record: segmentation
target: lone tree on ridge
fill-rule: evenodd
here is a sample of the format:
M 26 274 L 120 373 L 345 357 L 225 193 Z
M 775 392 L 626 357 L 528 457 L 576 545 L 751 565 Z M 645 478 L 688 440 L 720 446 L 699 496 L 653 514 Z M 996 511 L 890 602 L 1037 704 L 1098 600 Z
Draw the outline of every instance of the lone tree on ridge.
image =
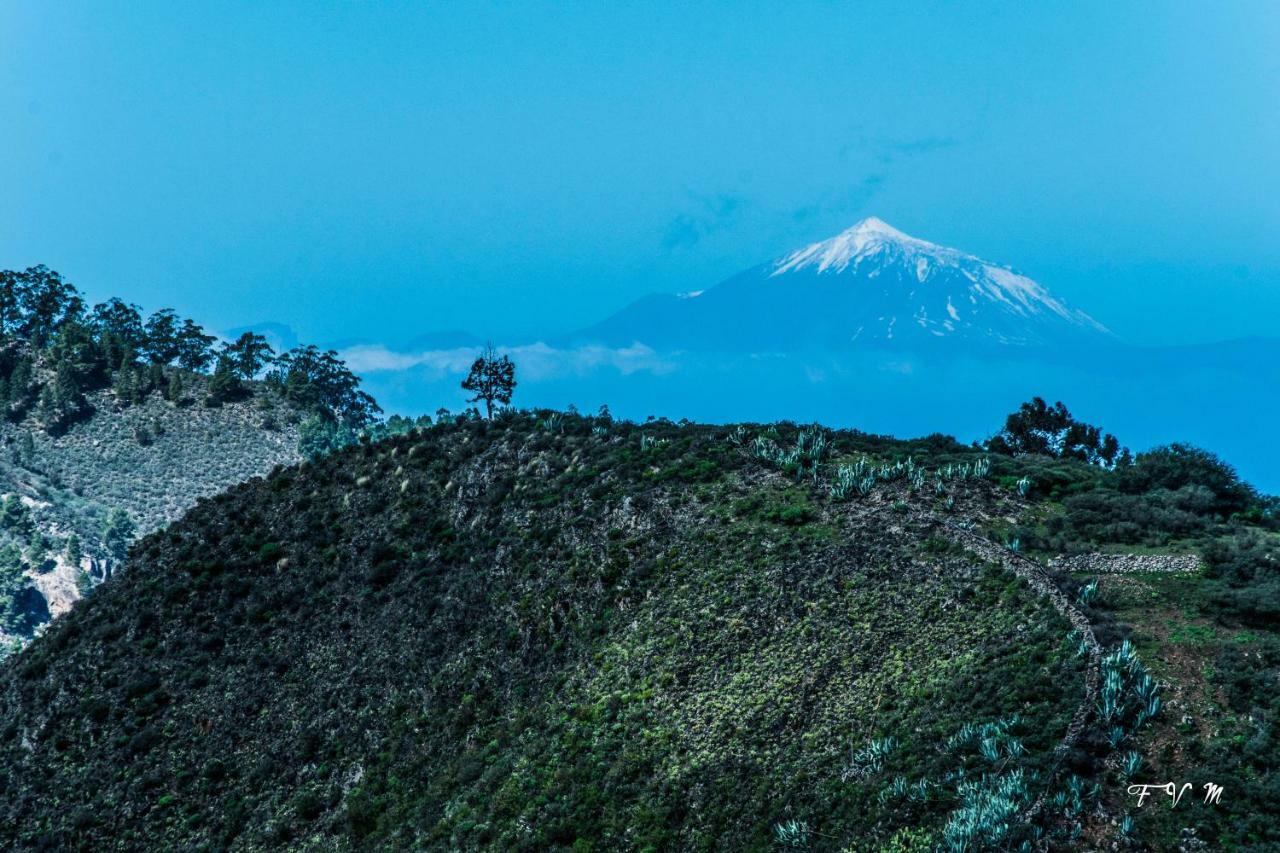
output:
M 461 384 L 462 390 L 475 393 L 468 401 L 473 403 L 481 400 L 485 401 L 487 418 L 492 419 L 494 402 L 504 405 L 509 403 L 516 386 L 515 373 L 515 365 L 507 355 L 499 356 L 490 342 L 472 365 L 468 375 Z

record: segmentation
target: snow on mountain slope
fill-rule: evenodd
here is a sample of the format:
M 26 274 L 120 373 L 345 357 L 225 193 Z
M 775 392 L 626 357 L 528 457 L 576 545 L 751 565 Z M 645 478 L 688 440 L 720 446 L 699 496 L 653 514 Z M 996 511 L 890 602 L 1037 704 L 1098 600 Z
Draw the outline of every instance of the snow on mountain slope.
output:
M 874 216 L 829 239 L 809 245 L 706 289 L 674 296 L 647 297 L 589 330 L 582 336 L 617 343 L 639 342 L 684 348 L 779 349 L 864 346 L 896 348 L 966 344 L 983 347 L 1061 347 L 1113 340 L 1109 331 L 1090 316 L 1064 304 L 1039 283 L 1007 267 L 907 235 Z

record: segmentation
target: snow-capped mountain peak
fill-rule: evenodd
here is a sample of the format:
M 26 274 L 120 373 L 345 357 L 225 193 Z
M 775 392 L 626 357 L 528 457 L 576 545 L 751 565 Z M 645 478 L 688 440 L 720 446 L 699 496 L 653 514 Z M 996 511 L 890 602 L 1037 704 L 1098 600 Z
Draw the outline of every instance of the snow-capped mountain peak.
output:
M 936 318 L 941 325 L 931 330 L 936 336 L 954 333 L 957 322 L 963 322 L 956 302 L 976 307 L 989 302 L 992 308 L 1028 319 L 1052 317 L 1105 334 L 1107 329 L 1088 315 L 1068 308 L 1037 282 L 1005 266 L 991 263 L 969 254 L 907 235 L 877 217 L 868 217 L 832 238 L 809 245 L 774 261 L 769 276 L 774 279 L 802 272 L 821 274 L 853 273 L 871 279 L 886 277 L 905 282 L 909 289 L 908 298 L 918 298 L 923 305 L 946 295 L 946 314 Z M 922 327 L 929 325 L 927 308 L 913 314 Z M 925 286 L 918 295 L 914 290 L 915 284 Z M 996 337 L 1009 340 L 1004 334 Z
M 940 261 L 953 261 L 960 252 L 903 233 L 877 216 L 870 216 L 852 227 L 839 233 L 834 237 L 804 247 L 778 259 L 773 271 L 774 276 L 813 266 L 821 273 L 830 270 L 839 273 L 852 264 L 856 265 L 865 258 L 887 252 L 907 256 L 931 256 Z
M 910 348 L 915 346 L 1038 347 L 1090 346 L 1113 338 L 1105 327 L 1083 312 L 1067 306 L 1036 281 L 1008 267 L 908 235 L 876 217 L 869 217 L 836 235 L 784 255 L 702 291 L 640 301 L 591 331 L 608 337 L 686 347 L 713 345 L 752 349 L 835 346 Z
M 909 236 L 876 217 L 869 217 L 837 235 L 793 252 L 778 260 L 772 275 L 778 275 L 809 267 L 816 267 L 819 272 L 830 270 L 839 272 L 863 259 L 890 249 L 905 254 L 933 255 L 939 257 L 957 254 L 952 250 Z

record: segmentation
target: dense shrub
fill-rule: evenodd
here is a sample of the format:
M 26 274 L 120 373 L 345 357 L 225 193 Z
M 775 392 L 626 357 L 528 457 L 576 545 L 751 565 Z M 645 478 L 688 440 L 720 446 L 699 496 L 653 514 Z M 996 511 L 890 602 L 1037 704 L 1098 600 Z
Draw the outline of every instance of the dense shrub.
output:
M 1209 544 L 1204 553 L 1213 601 L 1223 613 L 1234 619 L 1254 624 L 1275 625 L 1280 616 L 1280 541 L 1274 536 L 1249 530 L 1233 538 L 1215 541 Z
M 1165 492 L 1181 493 L 1187 490 L 1197 490 L 1202 496 L 1199 513 L 1228 517 L 1234 513 L 1242 513 L 1258 505 L 1258 495 L 1249 485 L 1241 481 L 1233 467 L 1208 451 L 1188 445 L 1175 443 L 1138 454 L 1134 464 L 1119 471 L 1116 485 L 1119 490 L 1128 494 L 1141 494 Z

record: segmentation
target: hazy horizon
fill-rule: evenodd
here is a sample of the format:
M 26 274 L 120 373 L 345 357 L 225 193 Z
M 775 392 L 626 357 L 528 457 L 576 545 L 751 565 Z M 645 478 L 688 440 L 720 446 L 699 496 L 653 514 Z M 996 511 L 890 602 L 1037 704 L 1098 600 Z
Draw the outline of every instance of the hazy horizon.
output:
M 1206 17 L 1199 6 L 944 9 L 912 14 L 892 4 L 618 9 L 529 4 L 518 7 L 230 5 L 196 11 L 146 2 L 113 9 L 86 4 L 1 9 L 0 112 L 8 121 L 0 174 L 13 191 L 0 210 L 0 267 L 48 264 L 98 298 L 117 295 L 151 308 L 170 305 L 218 330 L 265 321 L 286 322 L 306 340 L 405 340 L 425 331 L 463 327 L 482 337 L 546 335 L 591 323 L 646 293 L 700 289 L 797 246 L 830 236 L 867 215 L 878 215 L 906 232 L 1020 269 L 1135 343 L 1168 344 L 1270 334 L 1280 295 L 1280 185 L 1280 114 L 1263 106 L 1280 102 L 1280 20 L 1266 4 L 1234 4 Z

